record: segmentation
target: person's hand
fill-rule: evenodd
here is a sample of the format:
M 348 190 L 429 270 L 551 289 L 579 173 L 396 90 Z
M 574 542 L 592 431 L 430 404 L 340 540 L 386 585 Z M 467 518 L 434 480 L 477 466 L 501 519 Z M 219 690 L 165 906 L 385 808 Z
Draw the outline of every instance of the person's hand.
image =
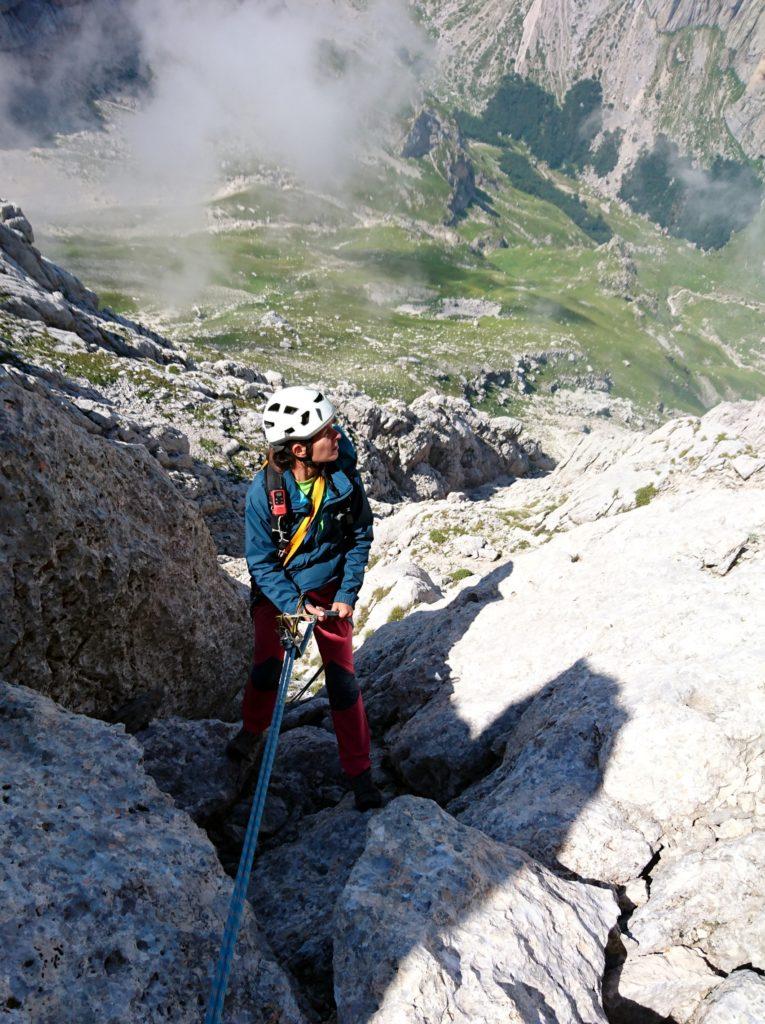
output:
M 325 618 L 325 609 L 319 606 L 314 605 L 308 602 L 306 602 L 303 609 L 303 618 L 309 621 L 312 617 L 316 617 L 320 621 Z
M 332 610 L 337 612 L 340 619 L 350 619 L 353 615 L 353 607 L 343 602 L 334 602 L 332 608 Z

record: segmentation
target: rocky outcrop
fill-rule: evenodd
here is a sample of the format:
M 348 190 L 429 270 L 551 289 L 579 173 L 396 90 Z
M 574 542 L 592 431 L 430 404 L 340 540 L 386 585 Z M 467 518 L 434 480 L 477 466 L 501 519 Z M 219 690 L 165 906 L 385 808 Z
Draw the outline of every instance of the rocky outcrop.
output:
M 748 815 L 743 811 L 738 821 L 729 819 L 717 827 L 718 840 L 698 851 L 671 850 L 652 874 L 651 899 L 634 913 L 630 922 L 629 955 L 621 975 L 620 994 L 661 1014 L 686 1023 L 702 998 L 719 984 L 720 978 L 747 963 L 757 970 L 765 970 L 765 892 L 761 883 L 765 873 L 765 830 L 750 831 Z M 749 787 L 753 805 L 760 775 Z M 689 966 L 689 946 L 698 961 Z M 722 837 L 739 832 L 737 839 Z
M 370 821 L 367 847 L 355 865 L 336 908 L 334 950 L 338 1024 L 388 1024 L 426 1024 L 438 1018 L 466 1024 L 479 1020 L 487 1022 L 553 1020 L 568 1024 L 606 1021 L 599 996 L 607 936 L 619 913 L 613 895 L 606 890 L 562 881 L 512 847 L 493 842 L 480 832 L 457 823 L 432 802 L 402 796 Z
M 399 401 L 387 401 L 381 407 L 353 388 L 335 389 L 332 394 L 342 412 L 342 421 L 348 423 L 360 457 L 360 465 L 371 497 L 386 501 L 397 500 L 401 495 L 416 500 L 445 497 L 450 491 L 468 490 L 504 476 L 525 476 L 536 466 L 549 466 L 536 441 L 519 438 L 521 424 L 510 417 L 491 418 L 473 409 L 467 401 L 428 391 L 409 405 Z
M 0 199 L 0 309 L 20 318 L 75 334 L 89 346 L 104 349 L 119 355 L 150 359 L 160 363 L 185 362 L 185 354 L 176 349 L 164 338 L 136 323 L 100 307 L 98 297 L 76 278 L 41 255 L 35 247 L 32 227 L 18 206 Z
M 705 1002 L 693 1020 L 693 1024 L 757 1024 L 765 1016 L 765 980 L 760 973 L 744 969 L 733 974 L 719 985 Z
M 118 728 L 65 712 L 50 700 L 24 687 L 0 683 L 1 878 L 3 895 L 0 917 L 3 965 L 0 975 L 0 1003 L 9 1022 L 44 1024 L 106 1020 L 121 1024 L 153 1024 L 160 1019 L 184 1024 L 199 1021 L 206 1002 L 232 888 L 204 834 L 160 792 L 140 766 L 141 748 Z M 252 1024 L 306 1024 L 286 976 L 274 961 L 249 909 L 245 909 L 226 1005 L 226 1020 Z
M 40 378 L 0 366 L 0 462 L 1 583 L 3 614 L 0 626 L 0 671 L 13 682 L 28 682 L 72 709 L 106 717 L 115 714 L 128 699 L 154 692 L 158 714 L 215 715 L 245 679 L 250 654 L 246 604 L 235 583 L 219 569 L 211 538 L 196 507 L 179 495 L 169 478 L 143 446 L 106 440 L 89 432 L 89 419 L 72 404 L 56 402 Z
M 765 398 L 753 403 L 723 403 L 701 417 L 677 417 L 650 434 L 623 438 L 604 446 L 598 438 L 585 437 L 559 465 L 554 487 L 567 497 L 540 522 L 544 529 L 552 531 L 623 512 L 649 503 L 658 492 L 703 487 L 711 475 L 727 487 L 736 487 L 765 470 Z M 721 545 L 747 540 L 743 528 L 739 536 L 729 532 Z M 712 544 L 708 553 L 712 559 L 725 554 Z
M 476 186 L 475 169 L 466 149 L 459 127 L 456 123 L 433 110 L 425 108 L 419 112 L 412 124 L 400 154 L 406 158 L 421 158 L 428 156 L 438 171 L 447 181 L 451 188 L 451 194 L 448 203 L 449 216 L 446 223 L 453 224 L 463 217 L 470 206 L 480 198 Z

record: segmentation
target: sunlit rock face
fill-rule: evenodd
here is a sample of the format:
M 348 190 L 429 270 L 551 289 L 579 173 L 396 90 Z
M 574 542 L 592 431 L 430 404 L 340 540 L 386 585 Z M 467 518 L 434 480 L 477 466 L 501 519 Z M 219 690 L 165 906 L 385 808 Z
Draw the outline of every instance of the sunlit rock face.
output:
M 650 5 L 623 0 L 518 0 L 509 3 L 487 0 L 466 3 L 459 0 L 425 0 L 421 5 L 435 30 L 437 52 L 449 84 L 468 105 L 479 105 L 491 92 L 503 74 L 513 71 L 535 79 L 559 96 L 578 79 L 596 76 L 602 83 L 606 103 L 613 104 L 606 128 L 622 127 L 626 132 L 626 157 L 632 157 L 641 142 L 649 141 L 657 131 L 667 131 L 691 150 L 724 151 L 726 139 L 704 137 L 711 107 L 722 110 L 723 120 L 747 155 L 757 158 L 765 145 L 765 78 L 762 72 L 763 9 L 759 0 L 744 0 L 740 3 L 661 0 Z M 734 89 L 728 72 L 739 80 Z
M 586 1021 L 606 1023 L 599 992 L 606 940 L 619 912 L 612 894 L 606 890 L 560 880 L 518 850 L 491 841 L 482 832 L 461 825 L 430 801 L 402 796 L 370 822 L 367 846 L 353 869 L 336 907 L 334 949 L 338 1024 L 402 1022 L 408 1024 L 428 1024 L 436 1014 L 462 1024 L 480 1020 L 496 1024 L 508 1020 L 530 1021 L 546 1017 L 570 1024 Z

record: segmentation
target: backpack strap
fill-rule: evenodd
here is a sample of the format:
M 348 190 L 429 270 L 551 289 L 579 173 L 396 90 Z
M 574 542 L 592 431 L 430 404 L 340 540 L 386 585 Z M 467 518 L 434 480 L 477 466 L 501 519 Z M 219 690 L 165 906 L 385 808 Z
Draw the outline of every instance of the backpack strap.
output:
M 288 548 L 283 557 L 283 565 L 287 564 L 298 550 L 309 530 L 319 511 L 323 501 L 326 483 L 324 476 L 320 475 L 315 478 L 311 498 L 312 504 L 311 513 L 302 520 L 290 542 Z
M 290 530 L 291 512 L 288 493 L 280 473 L 268 462 L 265 466 L 264 482 L 271 519 L 271 531 L 280 559 L 283 559 L 290 544 Z

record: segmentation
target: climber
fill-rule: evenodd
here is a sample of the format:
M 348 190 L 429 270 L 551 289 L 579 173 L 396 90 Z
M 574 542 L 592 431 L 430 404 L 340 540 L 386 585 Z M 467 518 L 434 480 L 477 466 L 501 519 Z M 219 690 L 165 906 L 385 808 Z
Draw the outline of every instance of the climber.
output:
M 243 728 L 228 744 L 226 753 L 234 762 L 254 759 L 271 719 L 284 652 L 278 637 L 277 616 L 283 614 L 316 617 L 315 634 L 321 655 L 341 766 L 349 779 L 359 810 L 380 806 L 383 800 L 371 776 L 370 735 L 363 701 L 354 675 L 352 610 L 362 583 L 372 539 L 372 514 L 356 465 L 356 453 L 349 439 L 335 423 L 335 406 L 315 388 L 299 386 L 281 389 L 267 401 L 263 416 L 264 431 L 269 447 L 266 465 L 255 477 L 247 493 L 245 513 L 245 552 L 251 578 L 254 654 L 243 702 Z

